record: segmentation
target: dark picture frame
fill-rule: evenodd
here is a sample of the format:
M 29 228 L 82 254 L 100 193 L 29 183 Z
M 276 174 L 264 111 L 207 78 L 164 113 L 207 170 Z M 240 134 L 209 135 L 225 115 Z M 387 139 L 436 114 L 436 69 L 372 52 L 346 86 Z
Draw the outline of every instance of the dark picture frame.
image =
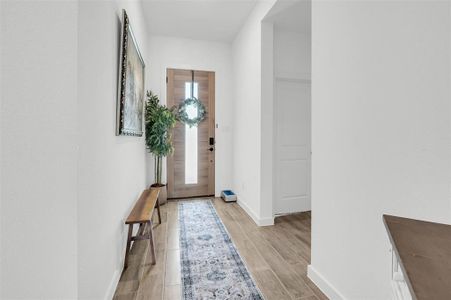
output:
M 135 37 L 132 30 L 126 11 L 122 9 L 122 18 L 120 42 L 119 72 L 117 106 L 116 135 L 137 136 L 141 137 L 143 134 L 143 121 L 144 99 L 145 95 L 144 90 L 145 64 L 141 54 Z

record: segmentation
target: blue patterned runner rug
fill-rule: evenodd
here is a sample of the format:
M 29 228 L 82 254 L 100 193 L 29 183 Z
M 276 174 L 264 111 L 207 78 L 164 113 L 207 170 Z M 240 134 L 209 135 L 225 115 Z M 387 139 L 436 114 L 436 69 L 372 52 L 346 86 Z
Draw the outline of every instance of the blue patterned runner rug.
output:
M 233 299 L 259 300 L 263 298 L 251 277 L 214 208 L 211 200 L 198 200 L 200 201 L 179 202 L 180 241 L 182 288 L 183 300 L 201 300 L 214 299 L 218 300 Z

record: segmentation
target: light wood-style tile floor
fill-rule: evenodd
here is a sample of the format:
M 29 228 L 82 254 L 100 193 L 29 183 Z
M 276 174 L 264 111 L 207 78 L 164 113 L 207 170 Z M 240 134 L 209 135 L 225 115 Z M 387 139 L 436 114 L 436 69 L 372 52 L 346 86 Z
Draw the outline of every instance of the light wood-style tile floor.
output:
M 306 276 L 307 266 L 310 261 L 310 248 L 311 216 L 309 212 L 290 215 L 276 218 L 274 226 L 258 227 L 237 203 L 226 203 L 219 199 L 214 199 L 213 203 L 222 221 L 225 225 L 233 241 L 266 300 L 300 299 L 307 300 L 320 300 L 327 299 L 324 295 Z M 114 297 L 115 300 L 135 299 L 176 300 L 181 299 L 181 287 L 178 210 L 177 201 L 170 201 L 162 207 L 162 225 L 154 225 L 157 265 L 151 265 L 148 253 L 148 241 L 137 241 L 131 251 L 129 267 L 123 272 Z

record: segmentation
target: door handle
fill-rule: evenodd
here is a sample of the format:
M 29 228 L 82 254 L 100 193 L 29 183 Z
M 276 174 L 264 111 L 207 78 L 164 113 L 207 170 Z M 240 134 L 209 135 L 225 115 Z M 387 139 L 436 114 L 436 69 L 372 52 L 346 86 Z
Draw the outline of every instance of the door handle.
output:
M 212 152 L 213 150 L 214 152 L 214 148 L 212 147 L 211 146 L 208 150 Z

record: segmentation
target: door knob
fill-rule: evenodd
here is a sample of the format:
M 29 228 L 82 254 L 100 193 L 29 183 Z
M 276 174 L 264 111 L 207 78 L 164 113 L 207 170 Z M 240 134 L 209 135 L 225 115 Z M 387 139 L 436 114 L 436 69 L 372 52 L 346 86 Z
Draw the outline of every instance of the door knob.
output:
M 209 151 L 213 152 L 211 151 L 214 151 L 214 149 L 215 148 L 211 147 L 210 146 Z

